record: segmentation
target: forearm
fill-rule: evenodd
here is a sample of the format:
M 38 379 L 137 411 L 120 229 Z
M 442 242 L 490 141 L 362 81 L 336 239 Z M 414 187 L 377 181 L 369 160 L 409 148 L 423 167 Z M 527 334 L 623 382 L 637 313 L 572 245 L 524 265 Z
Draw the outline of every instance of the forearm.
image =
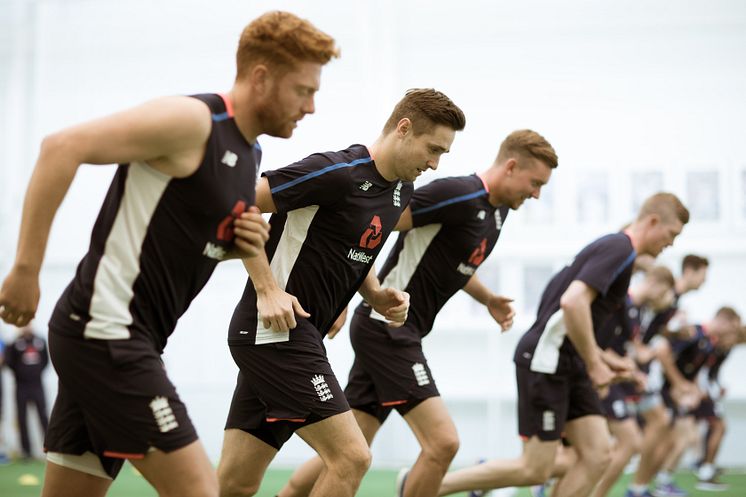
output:
M 669 346 L 667 345 L 661 345 L 656 351 L 656 355 L 662 366 L 666 377 L 673 387 L 678 388 L 686 384 L 688 380 L 682 375 L 675 363 L 673 355 Z
M 38 273 L 42 264 L 50 230 L 55 215 L 73 180 L 79 164 L 70 154 L 65 151 L 65 146 L 54 143 L 54 139 L 47 139 L 42 145 L 42 149 L 30 181 L 24 201 L 23 210 L 15 263 L 17 268 Z
M 261 251 L 257 256 L 243 259 L 243 262 L 253 284 L 257 294 L 262 293 L 279 288 L 277 283 L 271 270 L 270 264 L 265 251 Z
M 486 306 L 492 293 L 479 279 L 475 273 L 467 282 L 463 289 L 465 292 L 477 301 Z
M 361 285 L 358 291 L 361 296 L 369 303 L 371 303 L 374 297 L 381 289 L 380 283 L 377 277 L 376 272 L 375 265 L 373 264 L 370 269 L 365 279 Z
M 582 303 L 576 303 L 572 305 L 563 306 L 565 324 L 567 332 L 567 336 L 587 366 L 594 364 L 601 360 L 601 351 L 596 342 L 593 332 L 593 327 L 590 308 Z

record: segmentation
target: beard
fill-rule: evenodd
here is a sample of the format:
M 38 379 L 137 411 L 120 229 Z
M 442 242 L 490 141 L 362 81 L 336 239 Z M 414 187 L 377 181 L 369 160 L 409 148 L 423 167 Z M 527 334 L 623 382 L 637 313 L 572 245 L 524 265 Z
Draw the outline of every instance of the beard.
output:
M 282 138 L 288 138 L 292 136 L 293 130 L 290 118 L 284 115 L 281 109 L 279 94 L 277 87 L 275 86 L 270 94 L 261 103 L 257 105 L 257 116 L 261 125 L 262 133 L 270 136 Z

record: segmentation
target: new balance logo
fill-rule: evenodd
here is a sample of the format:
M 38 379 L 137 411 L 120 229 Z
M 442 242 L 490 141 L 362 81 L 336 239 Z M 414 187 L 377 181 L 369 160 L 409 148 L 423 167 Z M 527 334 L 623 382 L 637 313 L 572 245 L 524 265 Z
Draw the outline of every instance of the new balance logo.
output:
M 333 398 L 333 395 L 330 390 L 325 380 L 323 375 L 315 375 L 311 380 L 312 383 L 321 401 L 327 401 Z
M 367 180 L 359 186 L 359 189 L 363 191 L 368 191 L 368 190 L 373 184 Z
M 549 410 L 543 411 L 542 420 L 542 430 L 546 432 L 555 431 L 555 413 Z
M 227 253 L 227 251 L 222 247 L 214 244 L 210 242 L 207 242 L 202 254 L 203 255 L 212 259 L 219 260 L 219 261 L 224 259 Z
M 402 183 L 403 182 L 399 181 L 393 193 L 393 205 L 397 207 L 401 207 L 401 193 Z
M 173 430 L 179 426 L 173 413 L 172 409 L 168 403 L 168 399 L 162 396 L 158 396 L 151 401 L 149 405 L 153 413 L 156 422 L 160 431 L 164 433 Z
M 418 385 L 422 386 L 430 384 L 430 380 L 428 376 L 427 372 L 423 364 L 420 363 L 416 363 L 411 366 L 413 371 Z
M 221 161 L 224 164 L 230 167 L 234 167 L 236 165 L 238 158 L 237 154 L 234 153 L 227 149 Z

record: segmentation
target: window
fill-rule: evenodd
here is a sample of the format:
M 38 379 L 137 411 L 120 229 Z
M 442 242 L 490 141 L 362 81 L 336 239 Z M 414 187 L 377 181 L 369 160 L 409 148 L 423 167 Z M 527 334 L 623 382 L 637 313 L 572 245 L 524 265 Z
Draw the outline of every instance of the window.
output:
M 581 174 L 578 183 L 578 195 L 577 199 L 578 221 L 582 223 L 602 223 L 606 221 L 608 217 L 609 194 L 608 187 L 607 176 L 605 172 L 587 172 Z
M 717 171 L 692 171 L 687 174 L 686 184 L 687 198 L 686 205 L 691 214 L 692 221 L 697 222 L 705 222 L 718 221 L 720 214 L 720 208 L 719 175 Z
M 546 265 L 526 265 L 524 268 L 524 296 L 523 307 L 524 311 L 534 313 L 537 311 L 541 296 L 547 284 L 553 275 L 552 265 Z
M 663 190 L 663 177 L 661 172 L 645 171 L 633 172 L 631 178 L 631 198 L 632 216 L 635 216 L 646 199 L 652 195 Z

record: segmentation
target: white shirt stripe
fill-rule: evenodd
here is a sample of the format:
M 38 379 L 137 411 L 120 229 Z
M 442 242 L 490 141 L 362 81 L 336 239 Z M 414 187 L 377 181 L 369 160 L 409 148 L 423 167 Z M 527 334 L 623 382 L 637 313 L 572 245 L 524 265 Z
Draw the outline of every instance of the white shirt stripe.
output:
M 436 223 L 412 229 L 406 233 L 396 266 L 392 268 L 380 285 L 385 288 L 390 287 L 399 290 L 404 290 L 407 286 L 432 241 L 442 227 L 442 224 Z M 370 317 L 377 320 L 387 322 L 386 318 L 382 315 L 371 309 Z
M 560 353 L 560 349 L 567 333 L 563 317 L 564 317 L 563 311 L 559 309 L 549 319 L 534 351 L 530 366 L 530 370 L 536 372 L 550 374 L 555 374 L 557 370 Z
M 129 325 L 134 321 L 128 309 L 134 295 L 133 285 L 140 272 L 139 262 L 143 243 L 154 212 L 171 178 L 144 163 L 131 163 L 129 168 L 120 205 L 105 245 L 104 252 L 99 262 L 93 284 L 93 291 L 89 312 L 91 318 L 84 331 L 84 337 L 98 339 L 130 339 Z
M 317 204 L 288 212 L 282 233 L 270 265 L 274 277 L 280 289 L 285 290 L 289 276 L 297 260 L 307 236 L 309 228 L 319 208 Z M 280 332 L 264 327 L 261 316 L 257 313 L 256 345 L 289 341 L 289 332 Z

